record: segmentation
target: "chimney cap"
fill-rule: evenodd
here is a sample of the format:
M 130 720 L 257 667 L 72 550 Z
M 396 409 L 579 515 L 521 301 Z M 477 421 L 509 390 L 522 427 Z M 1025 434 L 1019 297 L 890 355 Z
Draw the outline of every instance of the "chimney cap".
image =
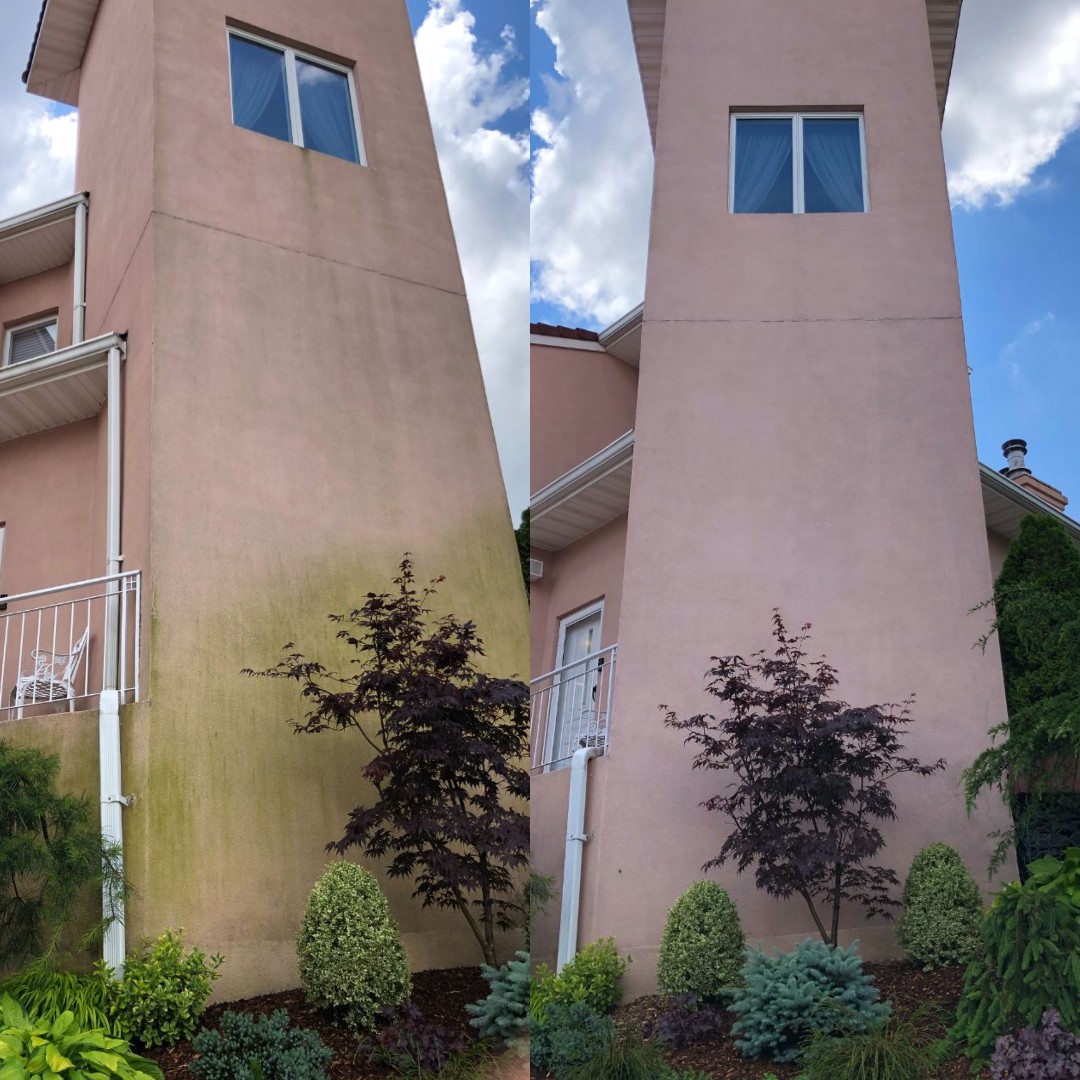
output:
M 1026 464 L 1025 457 L 1027 450 L 1027 442 L 1022 439 L 1011 439 L 1002 444 L 1002 450 L 1007 462 L 1007 466 L 1000 471 L 1009 478 L 1014 480 L 1022 476 L 1031 476 L 1031 471 Z
M 1007 460 L 1013 450 L 1019 451 L 1021 455 L 1026 455 L 1028 447 L 1025 440 L 1016 438 L 1005 441 L 1002 445 L 1002 451 Z

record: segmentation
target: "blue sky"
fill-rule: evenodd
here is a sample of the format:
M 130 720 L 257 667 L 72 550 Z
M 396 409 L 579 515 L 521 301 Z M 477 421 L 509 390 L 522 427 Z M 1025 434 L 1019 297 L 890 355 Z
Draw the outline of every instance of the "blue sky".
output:
M 1001 442 L 1014 437 L 1027 439 L 1032 472 L 1073 499 L 1067 511 L 1080 518 L 1080 179 L 1080 1 L 1032 0 L 1020 6 L 1004 0 L 986 0 L 964 7 L 944 137 L 954 202 L 953 217 L 979 458 L 994 468 L 1002 467 Z M 599 241 L 558 235 L 555 221 L 570 210 L 569 195 L 557 195 L 550 173 L 569 170 L 569 156 L 606 137 L 604 127 L 638 124 L 634 105 L 621 117 L 609 102 L 602 125 L 575 120 L 590 80 L 597 75 L 586 58 L 571 53 L 570 36 L 584 32 L 571 0 L 540 0 L 531 8 L 532 106 L 544 114 L 546 140 L 533 137 L 534 199 L 541 188 L 548 204 L 541 213 L 534 202 L 532 241 L 532 320 L 599 329 L 642 299 L 642 274 L 611 288 L 598 274 L 579 289 L 567 281 L 572 274 L 587 278 L 590 247 L 616 258 Z M 629 65 L 634 62 L 623 0 L 592 0 L 592 14 L 607 21 L 606 37 L 618 41 Z M 634 218 L 613 208 L 596 230 L 637 236 L 642 253 L 647 232 L 647 200 L 642 195 Z M 1031 115 L 1040 117 L 1044 128 L 1032 132 Z M 553 68 L 557 57 L 564 79 Z

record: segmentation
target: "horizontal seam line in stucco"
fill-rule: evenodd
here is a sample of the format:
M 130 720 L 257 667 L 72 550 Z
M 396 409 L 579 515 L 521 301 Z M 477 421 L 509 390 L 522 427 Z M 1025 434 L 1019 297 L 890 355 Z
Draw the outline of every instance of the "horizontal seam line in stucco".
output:
M 353 263 L 323 255 L 319 255 L 285 245 L 271 242 L 206 223 L 196 221 L 162 211 L 155 211 L 159 216 L 201 228 L 231 236 L 253 243 L 271 247 L 276 250 L 287 251 L 307 258 L 319 260 L 377 275 L 389 279 L 441 292 L 450 295 L 465 298 L 464 292 L 378 270 L 362 264 Z
M 771 318 L 693 318 L 671 319 L 646 319 L 645 323 L 664 324 L 696 324 L 759 323 L 830 323 L 895 322 L 962 321 L 962 315 L 916 315 L 914 316 L 890 316 L 835 318 L 819 317 Z

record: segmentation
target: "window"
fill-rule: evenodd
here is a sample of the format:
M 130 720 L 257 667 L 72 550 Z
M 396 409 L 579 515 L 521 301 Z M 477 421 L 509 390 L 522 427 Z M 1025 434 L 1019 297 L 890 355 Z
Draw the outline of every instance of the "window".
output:
M 365 165 L 353 76 L 349 69 L 237 30 L 229 30 L 229 41 L 233 121 L 237 126 L 356 163 Z
M 55 351 L 57 347 L 57 318 L 55 314 L 7 328 L 4 339 L 3 365 L 7 366 L 29 360 Z
M 730 206 L 733 213 L 814 213 L 865 212 L 868 207 L 862 114 L 851 113 L 779 114 L 732 114 Z

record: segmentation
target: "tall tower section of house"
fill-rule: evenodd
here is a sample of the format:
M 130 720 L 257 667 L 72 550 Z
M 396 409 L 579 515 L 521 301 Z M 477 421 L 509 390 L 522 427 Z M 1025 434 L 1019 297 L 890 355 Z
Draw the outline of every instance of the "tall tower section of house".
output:
M 920 846 L 943 838 L 957 845 L 977 877 L 985 874 L 994 812 L 966 818 L 958 777 L 1005 711 L 999 660 L 973 646 L 987 623 L 969 612 L 992 593 L 940 128 L 960 1 L 628 0 L 655 146 L 655 184 L 640 353 L 610 751 L 591 768 L 579 943 L 610 934 L 634 957 L 631 992 L 649 986 L 666 909 L 719 850 L 727 825 L 699 805 L 727 782 L 720 774 L 690 771 L 692 749 L 661 723 L 660 702 L 687 716 L 723 706 L 701 692 L 709 657 L 768 648 L 771 612 L 779 607 L 790 628 L 812 622 L 811 657 L 824 654 L 840 673 L 839 697 L 858 705 L 916 699 L 906 749 L 924 760 L 947 759 L 945 773 L 893 781 L 899 820 L 886 825 L 885 861 L 902 875 Z M 730 865 L 719 876 L 735 897 L 748 937 L 786 946 L 816 931 L 801 901 L 773 902 Z M 840 924 L 868 955 L 894 949 L 892 928 L 852 908 Z
M 124 595 L 120 645 L 121 788 L 104 802 L 136 796 L 122 811 L 127 869 L 139 894 L 128 910 L 127 939 L 182 925 L 190 942 L 225 955 L 220 991 L 225 997 L 296 985 L 294 938 L 308 894 L 352 808 L 373 793 L 360 780 L 365 748 L 356 733 L 293 734 L 285 721 L 304 715 L 296 684 L 241 676 L 276 663 L 286 642 L 345 667 L 349 658 L 325 616 L 358 608 L 367 592 L 387 590 L 404 552 L 411 550 L 419 579 L 447 576 L 433 605 L 477 622 L 494 672 L 522 675 L 526 667 L 526 606 L 461 274 L 404 0 L 231 1 L 47 0 L 26 77 L 29 91 L 79 108 L 77 196 L 35 223 L 59 221 L 60 267 L 42 272 L 23 257 L 20 311 L 11 285 L 0 286 L 4 325 L 54 309 L 54 353 L 0 372 L 0 404 L 17 400 L 29 371 L 39 396 L 82 402 L 43 424 L 29 421 L 0 447 L 0 486 L 9 501 L 3 591 L 18 594 L 120 571 L 142 579 L 138 608 Z M 98 785 L 97 698 L 103 631 L 94 623 L 69 714 L 31 703 L 11 730 L 19 737 L 61 750 L 70 782 Z M 476 962 L 476 946 L 459 915 L 419 910 L 409 882 L 384 882 L 415 969 Z M 26 247 L 24 222 L 0 231 L 0 255 Z M 22 659 L 10 659 L 3 693 Z

